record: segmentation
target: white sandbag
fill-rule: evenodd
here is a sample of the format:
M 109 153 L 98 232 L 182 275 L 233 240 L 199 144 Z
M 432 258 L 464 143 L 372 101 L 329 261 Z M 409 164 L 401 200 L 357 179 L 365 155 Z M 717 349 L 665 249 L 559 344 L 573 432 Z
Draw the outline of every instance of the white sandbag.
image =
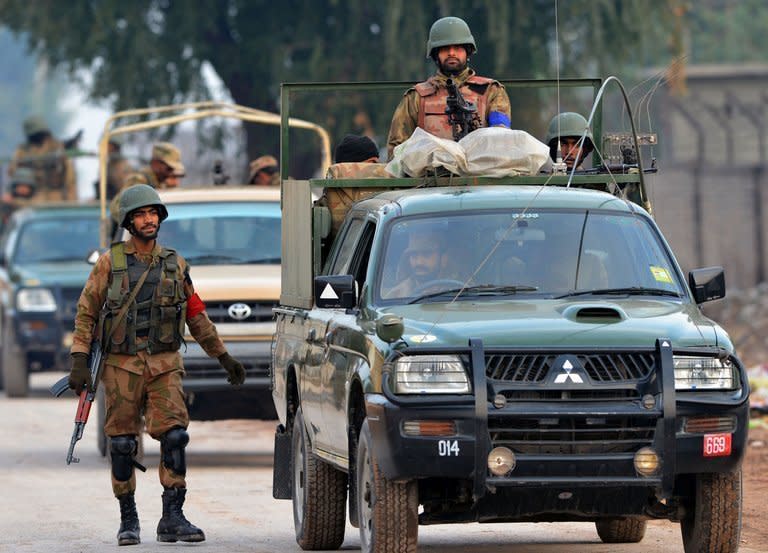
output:
M 395 177 L 402 177 L 406 176 L 417 177 L 422 176 L 429 170 L 433 170 L 438 167 L 442 167 L 455 174 L 462 174 L 466 172 L 467 168 L 465 153 L 460 144 L 450 140 L 440 138 L 417 127 L 411 136 L 404 142 L 394 148 L 392 161 L 387 164 L 386 169 L 388 173 Z
M 465 152 L 466 160 L 466 168 L 462 175 L 496 177 L 537 174 L 549 158 L 549 147 L 524 131 L 498 127 L 482 128 L 472 132 L 458 142 Z

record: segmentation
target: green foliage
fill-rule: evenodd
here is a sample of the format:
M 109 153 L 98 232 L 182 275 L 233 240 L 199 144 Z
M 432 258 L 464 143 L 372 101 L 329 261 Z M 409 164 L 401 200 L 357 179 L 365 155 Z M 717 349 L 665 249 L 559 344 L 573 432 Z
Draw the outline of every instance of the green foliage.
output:
M 25 33 L 30 45 L 54 64 L 75 73 L 86 68 L 94 74 L 90 92 L 94 99 L 111 101 L 115 109 L 207 98 L 210 94 L 200 68 L 207 62 L 221 78 L 235 102 L 277 112 L 281 81 L 421 81 L 433 71 L 433 64 L 423 57 L 429 27 L 436 18 L 451 14 L 467 20 L 479 47 L 471 63 L 482 74 L 500 78 L 554 77 L 555 0 L 463 0 L 366 2 L 362 0 L 198 0 L 190 3 L 167 0 L 35 1 L 34 8 L 25 0 L 0 0 L 0 17 L 12 30 Z M 665 31 L 667 0 L 591 0 L 559 2 L 560 58 L 561 76 L 599 76 L 608 74 Z M 348 132 L 374 132 L 382 141 L 397 97 L 370 99 L 352 95 L 341 97 L 307 98 L 297 114 L 326 125 L 336 139 Z M 277 138 L 248 128 L 249 155 L 277 150 Z

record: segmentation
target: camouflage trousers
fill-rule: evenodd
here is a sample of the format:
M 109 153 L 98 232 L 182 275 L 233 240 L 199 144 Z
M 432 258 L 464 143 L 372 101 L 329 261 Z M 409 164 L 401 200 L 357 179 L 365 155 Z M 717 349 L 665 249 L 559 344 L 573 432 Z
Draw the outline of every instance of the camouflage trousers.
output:
M 189 421 L 182 385 L 183 369 L 181 365 L 169 371 L 156 374 L 146 371 L 140 374 L 107 364 L 104 368 L 101 384 L 105 392 L 106 406 L 106 418 L 104 430 L 107 436 L 138 435 L 142 430 L 142 414 L 143 414 L 147 432 L 154 438 L 159 440 L 164 433 L 175 427 L 187 428 Z M 172 472 L 161 460 L 159 464 L 159 478 L 162 485 L 167 488 L 186 488 L 185 476 Z M 136 487 L 135 470 L 127 482 L 116 480 L 112 474 L 112 487 L 115 497 L 134 491 Z

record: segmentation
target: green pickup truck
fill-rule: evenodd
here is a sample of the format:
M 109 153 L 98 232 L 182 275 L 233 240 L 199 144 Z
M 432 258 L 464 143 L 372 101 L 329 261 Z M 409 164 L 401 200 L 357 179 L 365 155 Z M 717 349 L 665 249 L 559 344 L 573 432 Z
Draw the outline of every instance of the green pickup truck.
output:
M 604 543 L 640 542 L 649 519 L 679 520 L 686 552 L 737 551 L 741 517 L 741 466 L 747 438 L 749 385 L 728 333 L 701 313 L 699 304 L 725 296 L 724 270 L 715 266 L 683 273 L 658 227 L 644 208 L 642 173 L 618 175 L 522 176 L 493 179 L 462 178 L 287 181 L 283 183 L 283 282 L 272 349 L 273 398 L 279 419 L 275 440 L 273 497 L 292 500 L 297 541 L 303 549 L 336 549 L 343 543 L 347 503 L 351 525 L 359 527 L 362 551 L 416 551 L 418 525 L 475 522 L 593 521 Z M 390 187 L 353 205 L 325 257 L 330 214 L 312 203 L 311 187 Z

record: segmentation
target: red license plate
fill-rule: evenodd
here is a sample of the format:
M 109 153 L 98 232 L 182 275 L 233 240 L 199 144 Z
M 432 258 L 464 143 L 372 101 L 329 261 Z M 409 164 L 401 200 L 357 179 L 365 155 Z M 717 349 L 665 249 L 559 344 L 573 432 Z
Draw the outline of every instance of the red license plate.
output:
M 731 434 L 705 434 L 703 444 L 703 457 L 710 457 L 729 456 L 731 453 L 731 447 L 732 439 Z

